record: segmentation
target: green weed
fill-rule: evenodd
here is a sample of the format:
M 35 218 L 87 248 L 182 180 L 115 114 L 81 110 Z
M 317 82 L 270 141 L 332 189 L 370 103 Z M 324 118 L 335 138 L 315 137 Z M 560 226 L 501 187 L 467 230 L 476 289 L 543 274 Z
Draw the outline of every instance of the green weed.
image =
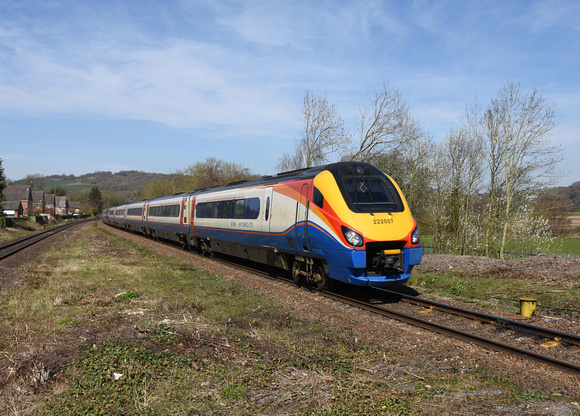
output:
M 309 316 L 296 315 L 279 303 L 248 291 L 232 281 L 199 270 L 175 258 L 159 256 L 137 245 L 90 225 L 63 249 L 50 251 L 31 267 L 30 279 L 21 286 L 7 289 L 0 311 L 0 379 L 6 380 L 0 389 L 0 413 L 48 415 L 173 414 L 205 414 L 408 415 L 452 412 L 474 402 L 488 411 L 492 401 L 541 401 L 544 397 L 522 396 L 521 390 L 489 369 L 466 370 L 464 374 L 436 370 L 427 363 L 416 362 L 409 350 L 385 350 L 383 343 L 361 339 L 355 328 Z M 437 286 L 460 297 L 480 290 L 479 285 L 466 276 L 420 275 L 420 281 L 427 287 Z M 23 357 L 38 368 L 50 368 L 49 378 L 40 385 L 32 385 L 31 365 L 14 365 Z M 356 316 L 355 326 L 366 317 Z M 481 396 L 476 393 L 489 391 L 493 393 Z M 489 398 L 499 388 L 501 393 Z
M 423 273 L 419 269 L 410 277 L 408 285 L 420 287 L 423 292 L 445 297 L 449 296 L 460 301 L 480 304 L 481 306 L 504 310 L 515 313 L 519 313 L 519 298 L 531 296 L 535 298 L 542 314 L 563 315 L 572 318 L 580 318 L 580 293 L 576 286 L 569 288 L 555 284 L 547 288 L 543 282 L 536 282 L 525 280 L 470 276 L 464 274 L 460 276 L 450 273 L 445 274 Z

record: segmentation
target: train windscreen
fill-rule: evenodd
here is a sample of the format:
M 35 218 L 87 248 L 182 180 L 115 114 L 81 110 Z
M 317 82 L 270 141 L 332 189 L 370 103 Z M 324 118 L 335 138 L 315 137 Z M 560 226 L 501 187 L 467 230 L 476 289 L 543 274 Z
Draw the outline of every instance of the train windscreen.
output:
M 404 210 L 403 204 L 399 195 L 391 181 L 386 176 L 348 175 L 343 177 L 343 194 L 348 204 L 354 212 L 364 213 L 385 212 L 400 212 Z

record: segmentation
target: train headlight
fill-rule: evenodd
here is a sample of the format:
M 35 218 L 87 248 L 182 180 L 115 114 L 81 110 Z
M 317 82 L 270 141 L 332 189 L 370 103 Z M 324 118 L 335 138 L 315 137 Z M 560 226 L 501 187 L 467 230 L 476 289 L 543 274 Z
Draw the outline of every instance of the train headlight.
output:
M 342 226 L 342 231 L 346 241 L 354 247 L 359 247 L 363 246 L 364 242 L 364 240 L 362 236 L 356 232 L 344 226 Z
M 414 245 L 419 244 L 420 240 L 420 236 L 419 231 L 417 226 L 413 231 L 411 235 L 411 243 Z

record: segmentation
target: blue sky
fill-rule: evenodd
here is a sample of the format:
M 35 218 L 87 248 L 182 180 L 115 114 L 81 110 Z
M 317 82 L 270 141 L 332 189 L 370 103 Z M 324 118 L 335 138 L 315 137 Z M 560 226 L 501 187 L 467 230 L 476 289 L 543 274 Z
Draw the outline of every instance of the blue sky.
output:
M 485 107 L 507 81 L 519 81 L 525 91 L 535 88 L 557 105 L 559 124 L 550 139 L 565 148 L 567 160 L 559 167 L 568 174 L 558 183 L 566 186 L 580 179 L 580 1 L 546 1 L 332 1 L 98 0 L 73 0 L 5 1 L 0 2 L 0 155 L 7 178 L 19 179 L 29 174 L 80 174 L 98 171 L 138 170 L 170 174 L 212 156 L 249 167 L 254 173 L 273 174 L 283 152 L 291 150 L 302 129 L 301 109 L 305 89 L 326 94 L 348 126 L 354 130 L 359 109 L 368 105 L 368 96 L 387 83 L 401 92 L 427 133 L 441 143 L 452 128 L 458 127 L 466 106 L 477 100 Z

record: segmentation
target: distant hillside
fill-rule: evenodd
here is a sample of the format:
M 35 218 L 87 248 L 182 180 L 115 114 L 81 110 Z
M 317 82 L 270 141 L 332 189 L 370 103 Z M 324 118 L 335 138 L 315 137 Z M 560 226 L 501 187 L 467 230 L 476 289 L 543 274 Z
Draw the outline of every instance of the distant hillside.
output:
M 578 181 L 569 186 L 565 187 L 559 187 L 547 189 L 547 193 L 552 195 L 567 205 L 569 204 L 569 208 L 570 212 L 580 212 L 580 181 Z
M 54 185 L 61 186 L 71 192 L 87 189 L 97 185 L 101 191 L 113 191 L 126 193 L 130 193 L 137 189 L 143 188 L 147 183 L 153 179 L 171 179 L 176 175 L 152 173 L 132 170 L 134 171 L 122 171 L 115 173 L 108 171 L 90 173 L 78 176 L 72 175 L 53 175 L 45 177 L 34 177 L 34 186 L 36 189 L 40 185 L 47 190 Z M 21 185 L 25 184 L 24 179 L 12 182 L 15 185 Z

